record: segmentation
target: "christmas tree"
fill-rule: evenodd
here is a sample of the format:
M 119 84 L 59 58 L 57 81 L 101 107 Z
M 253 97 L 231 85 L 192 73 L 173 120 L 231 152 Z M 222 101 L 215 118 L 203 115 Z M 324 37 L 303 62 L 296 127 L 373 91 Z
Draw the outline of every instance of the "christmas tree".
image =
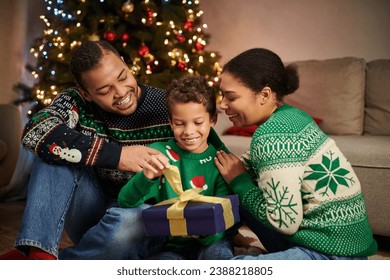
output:
M 86 40 L 105 40 L 111 43 L 119 52 L 137 80 L 142 83 L 164 88 L 169 84 L 171 80 L 185 74 L 204 75 L 212 86 L 216 86 L 220 69 L 218 52 L 205 51 L 209 35 L 204 32 L 207 27 L 201 19 L 203 13 L 199 6 L 199 0 L 73 0 L 45 0 L 47 11 L 41 18 L 47 24 L 42 37 L 36 38 L 30 52 L 36 57 L 36 66 L 26 65 L 36 80 L 33 87 L 19 86 L 24 91 L 20 102 L 33 101 L 37 104 L 35 111 L 49 104 L 61 90 L 74 85 L 73 79 L 68 67 L 72 50 Z

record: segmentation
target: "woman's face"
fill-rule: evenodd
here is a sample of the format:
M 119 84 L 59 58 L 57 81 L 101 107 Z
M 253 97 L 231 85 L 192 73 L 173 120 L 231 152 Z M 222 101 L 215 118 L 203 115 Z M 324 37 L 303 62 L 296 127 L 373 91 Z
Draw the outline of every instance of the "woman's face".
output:
M 220 86 L 223 97 L 220 107 L 228 116 L 230 121 L 232 121 L 234 126 L 239 127 L 243 127 L 253 125 L 259 125 L 267 120 L 269 116 L 267 107 L 264 107 L 264 96 L 262 92 L 256 93 L 244 85 L 237 79 L 229 73 L 226 72 L 221 75 L 221 82 Z

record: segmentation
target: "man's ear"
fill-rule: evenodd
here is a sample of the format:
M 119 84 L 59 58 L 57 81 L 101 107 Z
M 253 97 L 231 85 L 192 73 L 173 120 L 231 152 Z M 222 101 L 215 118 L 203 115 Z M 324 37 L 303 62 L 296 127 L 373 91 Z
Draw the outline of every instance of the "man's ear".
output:
M 92 99 L 90 95 L 87 91 L 83 90 L 81 86 L 79 86 L 79 89 L 82 96 L 85 100 L 91 102 L 92 100 Z

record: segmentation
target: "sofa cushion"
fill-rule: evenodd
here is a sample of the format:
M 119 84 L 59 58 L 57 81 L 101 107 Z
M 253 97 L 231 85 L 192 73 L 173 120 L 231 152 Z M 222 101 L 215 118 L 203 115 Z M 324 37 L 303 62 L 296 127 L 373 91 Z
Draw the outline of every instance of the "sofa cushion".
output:
M 239 157 L 240 156 L 250 149 L 250 146 L 252 138 L 250 137 L 239 136 L 233 135 L 224 135 L 220 136 L 220 138 L 223 143 L 224 143 L 231 153 Z
M 330 135 L 331 138 L 334 139 L 337 145 L 351 163 L 353 167 L 381 168 L 390 170 L 390 136 L 380 136 L 370 135 L 360 136 L 352 135 L 344 136 Z
M 390 59 L 381 59 L 367 63 L 366 72 L 366 104 L 364 124 L 364 132 L 369 134 L 390 135 L 390 78 Z
M 326 134 L 347 135 L 361 135 L 363 132 L 364 108 L 365 74 L 365 60 L 357 58 L 347 57 L 346 58 L 322 60 L 311 60 L 294 62 L 298 66 L 298 70 L 300 77 L 300 88 L 294 93 L 287 96 L 284 101 L 289 104 L 305 111 L 313 117 L 322 119 L 320 126 Z

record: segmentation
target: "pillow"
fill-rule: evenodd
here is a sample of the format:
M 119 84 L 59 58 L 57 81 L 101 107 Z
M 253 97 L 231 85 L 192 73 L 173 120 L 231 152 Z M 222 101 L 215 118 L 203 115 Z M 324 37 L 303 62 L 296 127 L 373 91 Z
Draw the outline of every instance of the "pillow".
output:
M 227 129 L 224 134 L 240 136 L 252 137 L 254 133 L 258 126 L 254 125 L 246 127 L 238 127 L 232 126 Z
M 252 137 L 254 133 L 258 126 L 254 125 L 246 127 L 238 127 L 232 126 L 227 129 L 224 134 L 231 135 L 241 136 Z M 322 119 L 317 118 L 313 118 L 313 119 L 317 124 L 318 126 L 322 121 Z
M 350 57 L 341 58 L 322 60 L 310 60 L 294 62 L 298 67 L 298 71 L 300 78 L 300 86 L 296 92 L 285 97 L 284 102 L 303 110 L 312 116 L 322 119 L 320 126 L 323 131 L 328 134 L 339 135 L 359 135 L 363 134 L 365 78 L 365 61 L 362 59 Z
M 313 117 L 312 117 L 314 121 L 315 121 L 317 125 L 320 125 L 321 124 L 323 120 L 319 118 Z
M 386 135 L 390 135 L 390 79 L 390 59 L 381 59 L 372 61 L 367 64 L 366 95 L 366 111 L 364 123 L 364 130 L 366 134 Z

